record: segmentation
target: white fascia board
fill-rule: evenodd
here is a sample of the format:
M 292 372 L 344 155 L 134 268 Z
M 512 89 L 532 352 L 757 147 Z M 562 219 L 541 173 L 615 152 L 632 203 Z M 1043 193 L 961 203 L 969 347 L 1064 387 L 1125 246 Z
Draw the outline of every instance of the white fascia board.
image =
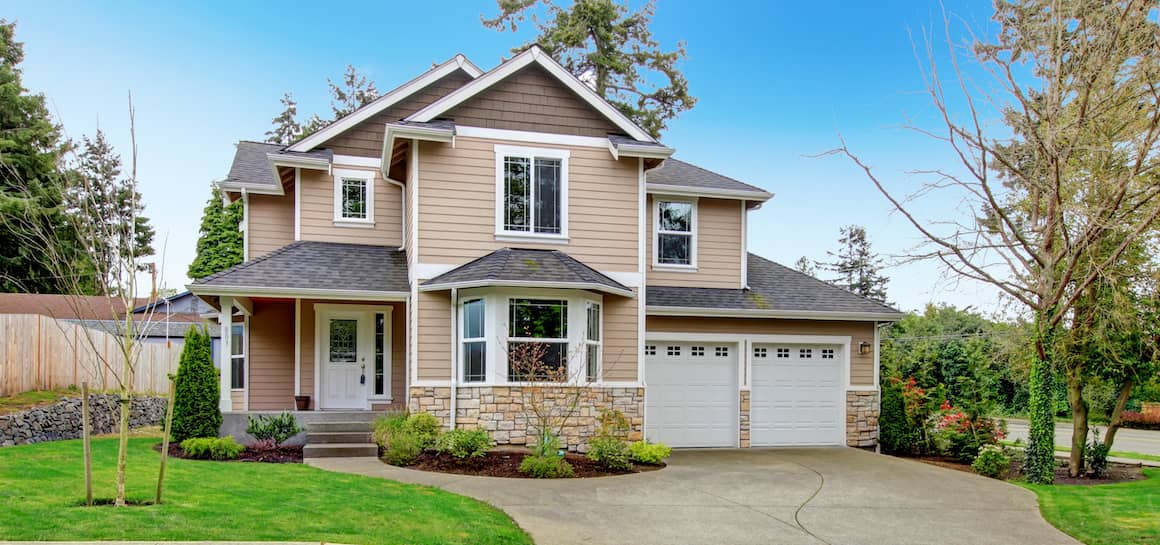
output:
M 408 82 L 396 88 L 352 113 L 332 123 L 324 128 L 292 145 L 287 149 L 291 151 L 304 152 L 312 149 L 410 96 L 422 89 L 457 70 L 462 70 L 469 74 L 473 79 L 481 75 L 482 71 L 461 54 L 440 64 Z
M 296 168 L 304 168 L 318 170 L 329 170 L 331 162 L 328 159 L 315 157 L 303 157 L 293 156 L 277 153 L 268 153 L 267 157 L 273 167 L 282 166 Z
M 419 291 L 440 291 L 454 288 L 459 289 L 490 287 L 543 288 L 558 289 L 576 289 L 602 292 L 627 297 L 635 297 L 635 293 L 630 290 L 623 290 L 597 283 L 524 281 L 510 280 L 480 280 L 474 281 L 443 283 L 431 285 L 423 285 L 419 287 Z
M 297 298 L 310 298 L 334 300 L 350 299 L 355 300 L 382 301 L 405 301 L 409 299 L 409 292 L 381 292 L 377 291 L 301 288 L 254 287 L 246 286 L 199 286 L 190 284 L 185 287 L 196 295 L 235 296 L 251 296 Z
M 666 184 L 648 183 L 646 187 L 647 191 L 651 193 L 680 196 L 690 196 L 750 200 L 762 202 L 766 201 L 773 197 L 772 193 L 761 191 L 733 190 L 684 186 Z
M 448 111 L 521 69 L 533 63 L 537 63 L 620 128 L 636 139 L 651 142 L 657 142 L 654 138 L 630 120 L 593 90 L 565 69 L 535 44 L 526 50 L 469 83 L 406 118 L 409 121 L 427 122 Z
M 460 137 L 485 138 L 489 139 L 540 144 L 548 144 L 579 147 L 604 148 L 609 145 L 609 140 L 605 137 L 597 137 L 535 132 L 456 125 L 455 134 Z
M 614 159 L 618 159 L 621 157 L 632 157 L 662 159 L 667 159 L 675 153 L 675 149 L 666 147 L 652 146 L 647 146 L 628 144 L 617 144 L 609 140 L 608 147 Z
M 676 307 L 654 306 L 646 306 L 646 314 L 657 316 L 719 317 L 764 318 L 825 320 L 844 321 L 884 321 L 893 322 L 899 320 L 904 316 L 900 313 L 860 313 L 846 312 L 812 311 L 773 310 L 751 309 L 728 309 L 693 307 Z
M 245 192 L 251 194 L 273 195 L 280 196 L 284 195 L 284 191 L 280 183 L 277 186 L 223 182 L 218 182 L 217 186 L 220 191 L 238 193 Z
M 335 168 L 346 167 L 353 167 L 372 168 L 377 169 L 381 167 L 382 159 L 375 157 L 368 157 L 344 155 L 337 154 L 333 156 L 332 163 Z
M 380 160 L 381 169 L 386 177 L 386 171 L 389 167 L 395 139 L 417 140 L 453 143 L 456 135 L 454 129 L 441 129 L 426 127 L 405 126 L 392 123 L 386 123 L 383 143 L 382 156 Z

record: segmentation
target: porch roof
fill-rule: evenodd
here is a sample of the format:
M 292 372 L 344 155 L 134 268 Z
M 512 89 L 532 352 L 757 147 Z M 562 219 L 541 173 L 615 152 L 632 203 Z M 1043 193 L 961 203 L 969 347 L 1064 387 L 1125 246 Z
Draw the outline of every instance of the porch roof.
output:
M 189 286 L 189 290 L 199 295 L 243 295 L 258 296 L 284 293 L 311 296 L 355 294 L 365 296 L 381 295 L 387 297 L 409 294 L 408 271 L 405 253 L 395 247 L 309 241 L 297 241 L 268 254 L 198 280 Z
M 420 289 L 432 290 L 494 286 L 543 287 L 593 290 L 631 297 L 633 293 L 631 289 L 561 251 L 552 250 L 502 248 L 424 282 Z

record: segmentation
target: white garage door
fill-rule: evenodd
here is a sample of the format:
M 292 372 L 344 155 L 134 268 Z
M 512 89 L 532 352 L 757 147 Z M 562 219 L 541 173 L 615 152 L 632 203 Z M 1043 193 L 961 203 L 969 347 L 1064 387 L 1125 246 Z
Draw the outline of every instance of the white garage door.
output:
M 738 348 L 733 344 L 650 342 L 646 346 L 646 438 L 676 447 L 733 447 L 737 445 L 738 421 Z
M 845 428 L 843 418 L 844 394 L 842 382 L 843 355 L 839 346 L 755 344 L 753 348 L 751 371 L 751 446 L 834 445 L 844 444 Z

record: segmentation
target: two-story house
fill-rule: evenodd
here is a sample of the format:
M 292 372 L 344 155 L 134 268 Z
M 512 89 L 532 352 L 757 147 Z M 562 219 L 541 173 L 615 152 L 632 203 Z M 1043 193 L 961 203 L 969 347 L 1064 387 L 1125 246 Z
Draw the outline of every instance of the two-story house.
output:
M 582 442 L 600 408 L 617 407 L 631 419 L 635 433 L 674 446 L 875 445 L 878 413 L 878 325 L 901 317 L 896 311 L 747 252 L 747 218 L 773 196 L 766 190 L 684 162 L 535 46 L 485 73 L 459 54 L 289 147 L 241 141 L 228 177 L 218 185 L 225 198 L 244 202 L 245 263 L 193 283 L 189 289 L 222 310 L 222 361 L 232 361 L 230 372 L 222 372 L 223 411 L 293 410 L 296 395 L 313 411 L 406 409 L 432 412 L 450 427 L 484 427 L 498 443 L 527 443 L 527 421 L 510 389 L 529 380 L 512 372 L 509 355 L 530 342 L 541 348 L 544 365 L 564 369 L 567 383 L 584 390 L 579 423 L 566 439 L 573 448 Z

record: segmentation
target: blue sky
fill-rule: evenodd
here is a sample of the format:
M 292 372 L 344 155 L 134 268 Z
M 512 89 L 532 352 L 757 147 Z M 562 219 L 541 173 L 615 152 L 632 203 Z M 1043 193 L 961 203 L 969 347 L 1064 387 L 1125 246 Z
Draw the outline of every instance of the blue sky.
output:
M 209 183 L 226 175 L 237 139 L 262 139 L 285 91 L 293 91 L 301 114 L 329 113 L 326 77 L 338 78 L 347 64 L 355 65 L 385 91 L 460 51 L 487 70 L 513 47 L 535 36 L 530 24 L 514 35 L 482 28 L 479 15 L 496 11 L 493 2 L 430 0 L 423 2 L 266 3 L 205 1 L 177 7 L 167 2 L 30 2 L 7 6 L 3 16 L 18 22 L 17 39 L 25 42 L 25 86 L 48 97 L 50 107 L 71 138 L 92 133 L 99 125 L 121 151 L 128 151 L 127 93 L 132 91 L 136 108 L 141 189 L 164 256 L 165 285 L 180 288 L 188 281 L 184 273 L 193 256 L 201 209 L 209 194 Z M 891 256 L 907 254 L 921 239 L 859 172 L 845 159 L 808 157 L 836 146 L 839 133 L 900 192 L 916 187 L 905 171 L 948 164 L 946 150 L 900 127 L 907 118 L 929 126 L 934 120 L 911 42 L 925 28 L 942 28 L 939 2 L 799 2 L 703 3 L 660 0 L 652 30 L 663 45 L 686 40 L 690 58 L 682 65 L 699 104 L 672 123 L 662 140 L 677 149 L 677 157 L 768 189 L 777 196 L 750 217 L 749 250 L 789 265 L 802 255 L 822 260 L 837 244 L 839 226 L 864 224 L 878 252 Z M 989 310 L 996 308 L 996 294 L 986 287 L 949 281 L 935 264 L 911 263 L 889 267 L 889 298 L 902 309 L 919 309 L 930 300 Z M 976 27 L 987 24 L 990 2 L 951 2 L 946 7 Z M 923 205 L 923 217 L 944 219 L 962 214 L 953 200 L 937 198 Z

